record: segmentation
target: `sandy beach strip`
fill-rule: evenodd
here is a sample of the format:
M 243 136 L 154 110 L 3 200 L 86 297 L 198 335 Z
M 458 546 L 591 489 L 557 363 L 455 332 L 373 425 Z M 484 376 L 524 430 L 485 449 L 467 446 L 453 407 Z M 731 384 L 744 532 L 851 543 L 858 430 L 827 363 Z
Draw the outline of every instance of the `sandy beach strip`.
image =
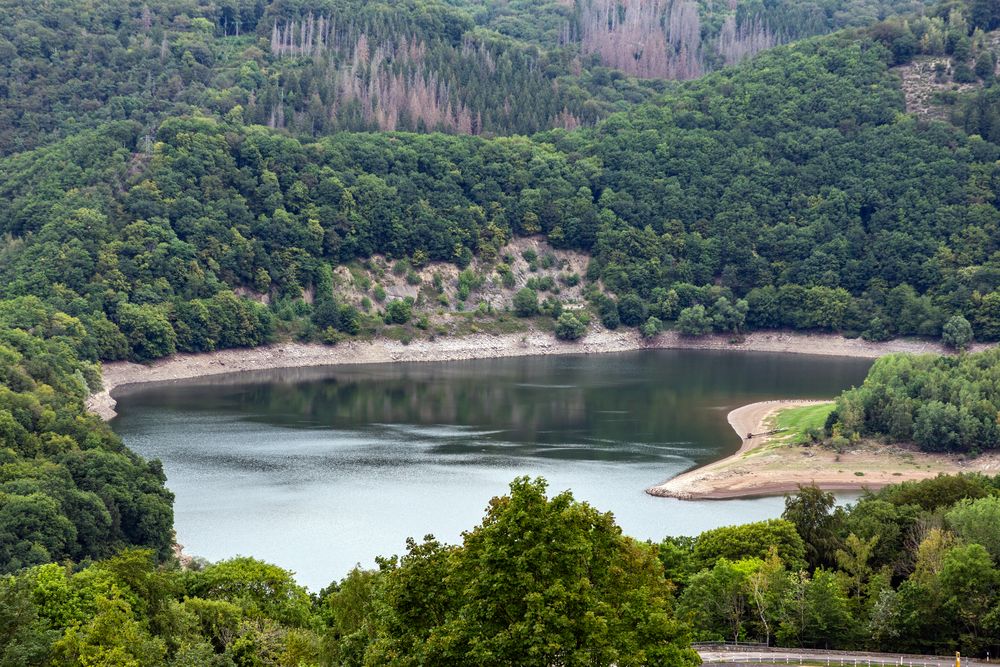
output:
M 733 410 L 728 416 L 729 423 L 743 440 L 741 448 L 729 457 L 689 471 L 646 490 L 650 495 L 688 500 L 725 499 L 778 495 L 796 492 L 800 486 L 813 484 L 827 491 L 844 491 L 875 490 L 891 484 L 963 472 L 1000 473 L 1000 454 L 982 455 L 972 459 L 952 455 L 923 453 L 909 446 L 874 443 L 863 443 L 841 453 L 822 446 L 782 445 L 767 447 L 781 438 L 780 434 L 758 436 L 748 440 L 744 435 L 763 433 L 773 427 L 772 419 L 780 410 L 830 401 L 779 401 L 753 403 Z
M 727 421 L 742 441 L 741 447 L 733 455 L 683 473 L 661 484 L 647 489 L 647 493 L 655 496 L 685 499 L 704 499 L 730 497 L 739 497 L 743 492 L 736 492 L 732 487 L 739 482 L 734 473 L 749 454 L 771 442 L 771 436 L 761 435 L 770 428 L 769 421 L 779 410 L 823 403 L 828 401 L 794 400 L 769 400 L 745 405 L 728 412 Z M 747 434 L 756 434 L 753 438 L 747 439 Z
M 201 354 L 179 354 L 150 363 L 110 362 L 103 365 L 103 390 L 92 395 L 88 401 L 89 409 L 108 421 L 115 416 L 114 390 L 127 385 L 188 379 L 219 374 L 259 370 L 377 363 L 442 361 L 554 354 L 593 354 L 648 349 L 693 349 L 746 351 L 874 358 L 894 352 L 925 353 L 947 353 L 946 349 L 934 342 L 904 339 L 878 343 L 832 335 L 785 332 L 753 332 L 734 344 L 728 336 L 684 337 L 675 332 L 665 332 L 651 340 L 643 339 L 635 329 L 610 331 L 594 327 L 582 340 L 570 342 L 557 340 L 551 333 L 541 331 L 507 334 L 482 334 L 414 340 L 408 344 L 381 338 L 370 341 L 349 341 L 333 346 L 319 344 L 283 343 L 253 348 L 223 350 Z

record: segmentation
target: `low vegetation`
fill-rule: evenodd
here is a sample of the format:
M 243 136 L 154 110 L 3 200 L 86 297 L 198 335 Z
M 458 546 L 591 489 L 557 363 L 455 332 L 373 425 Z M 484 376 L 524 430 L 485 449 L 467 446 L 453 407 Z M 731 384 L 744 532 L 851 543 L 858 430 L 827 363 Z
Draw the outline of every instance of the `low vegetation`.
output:
M 778 412 L 774 420 L 773 426 L 778 432 L 775 437 L 783 442 L 788 442 L 796 444 L 806 444 L 814 442 L 824 436 L 824 428 L 831 412 L 835 409 L 835 404 L 831 402 L 785 409 Z

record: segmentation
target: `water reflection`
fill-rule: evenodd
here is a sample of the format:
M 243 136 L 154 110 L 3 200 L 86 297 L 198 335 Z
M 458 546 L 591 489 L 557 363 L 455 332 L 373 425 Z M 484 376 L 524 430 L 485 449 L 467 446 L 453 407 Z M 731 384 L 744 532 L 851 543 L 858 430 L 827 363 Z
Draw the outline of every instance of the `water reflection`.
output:
M 112 424 L 136 452 L 162 459 L 175 494 L 177 535 L 190 552 L 216 559 L 240 553 L 263 557 L 300 572 L 301 580 L 317 589 L 359 562 L 370 566 L 375 555 L 399 552 L 406 537 L 433 533 L 451 542 L 479 520 L 487 501 L 519 474 L 545 475 L 554 491 L 566 489 L 615 515 L 627 533 L 644 539 L 695 532 L 717 525 L 774 516 L 781 511 L 781 499 L 681 504 L 644 495 L 644 488 L 736 449 L 739 440 L 724 421 L 728 410 L 750 401 L 784 397 L 827 397 L 862 380 L 870 362 L 861 360 L 721 352 L 647 351 L 628 354 L 266 371 L 119 391 L 119 418 Z

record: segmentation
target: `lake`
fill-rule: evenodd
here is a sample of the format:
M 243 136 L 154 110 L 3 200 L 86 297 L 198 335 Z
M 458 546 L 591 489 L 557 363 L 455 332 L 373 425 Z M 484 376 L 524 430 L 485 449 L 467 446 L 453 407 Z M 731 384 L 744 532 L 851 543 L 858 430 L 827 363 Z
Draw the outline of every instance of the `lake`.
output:
M 782 398 L 826 398 L 862 381 L 872 361 L 863 359 L 718 351 L 654 350 L 615 354 L 532 357 L 452 362 L 364 365 L 254 372 L 127 388 L 117 391 L 119 417 L 111 423 L 130 448 L 146 457 L 161 459 L 174 494 L 177 538 L 188 553 L 214 560 L 249 554 L 295 571 L 300 582 L 315 591 L 344 576 L 356 564 L 372 568 L 375 556 L 402 553 L 406 537 L 432 534 L 449 543 L 480 522 L 489 498 L 505 492 L 511 480 L 520 475 L 545 476 L 553 493 L 565 490 L 614 515 L 626 534 L 642 539 L 694 534 L 709 528 L 779 516 L 783 498 L 692 502 L 650 497 L 643 490 L 693 467 L 733 453 L 741 441 L 725 421 L 728 411 L 752 401 Z

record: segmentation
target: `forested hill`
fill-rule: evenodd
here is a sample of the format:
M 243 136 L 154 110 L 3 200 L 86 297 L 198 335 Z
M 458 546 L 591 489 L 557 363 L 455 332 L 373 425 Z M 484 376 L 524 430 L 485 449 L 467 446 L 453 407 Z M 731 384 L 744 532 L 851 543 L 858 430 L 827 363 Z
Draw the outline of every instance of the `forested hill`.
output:
M 110 120 L 134 120 L 150 135 L 168 115 L 199 113 L 221 116 L 240 104 L 248 122 L 283 128 L 296 136 L 316 137 L 341 129 L 428 130 L 482 134 L 531 133 L 543 129 L 587 124 L 663 91 L 664 79 L 691 78 L 783 42 L 851 25 L 858 26 L 920 8 L 922 0 L 819 0 L 812 2 L 649 0 L 629 4 L 597 0 L 510 2 L 491 0 L 371 2 L 358 0 L 54 0 L 36 3 L 1 0 L 0 25 L 0 156 L 22 151 Z
M 688 333 L 779 327 L 856 332 L 877 340 L 894 335 L 940 335 L 948 317 L 965 317 L 981 340 L 1000 337 L 1000 296 L 997 266 L 997 145 L 940 123 L 925 123 L 904 114 L 903 96 L 890 66 L 897 61 L 898 34 L 883 40 L 841 34 L 774 49 L 741 66 L 720 71 L 587 129 L 550 131 L 533 139 L 411 134 L 339 134 L 307 143 L 247 122 L 245 109 L 233 108 L 223 119 L 195 116 L 166 119 L 147 140 L 145 126 L 127 121 L 106 125 L 0 162 L 0 231 L 7 235 L 0 265 L 0 296 L 37 295 L 103 333 L 99 357 L 149 359 L 174 352 L 256 344 L 270 338 L 277 320 L 311 319 L 317 333 L 331 327 L 349 335 L 381 322 L 363 301 L 335 295 L 333 268 L 380 253 L 418 269 L 430 261 L 480 264 L 465 280 L 463 301 L 476 305 L 475 287 L 500 278 L 507 269 L 502 247 L 513 236 L 542 234 L 552 245 L 591 253 L 587 293 L 605 327 L 673 322 Z M 442 306 L 438 284 L 422 286 L 413 307 L 426 313 Z M 232 292 L 259 294 L 271 307 L 236 298 Z M 410 310 L 381 319 L 406 324 Z M 304 291 L 317 295 L 311 306 L 299 300 Z
M 171 566 L 171 500 L 161 467 L 133 455 L 84 405 L 100 383 L 98 360 L 137 360 L 292 339 L 327 342 L 385 334 L 397 339 L 537 327 L 572 340 L 593 327 L 638 326 L 646 337 L 671 326 L 688 335 L 777 327 L 840 332 L 878 340 L 897 335 L 939 336 L 956 347 L 1000 338 L 1000 101 L 995 70 L 1000 7 L 994 0 L 949 1 L 917 14 L 771 48 L 733 67 L 718 68 L 764 46 L 913 8 L 905 3 L 852 1 L 575 3 L 125 0 L 0 2 L 0 448 L 0 573 L 0 635 L 0 664 L 245 665 L 274 664 L 694 664 L 688 636 L 772 638 L 789 644 L 941 651 L 998 649 L 997 480 L 955 477 L 890 489 L 843 512 L 815 488 L 789 499 L 785 520 L 644 546 L 622 536 L 612 519 L 564 494 L 548 500 L 542 482 L 517 481 L 458 546 L 412 542 L 403 557 L 382 559 L 379 572 L 356 571 L 313 599 L 285 571 L 247 558 L 183 571 Z M 829 436 L 912 438 L 926 448 L 974 452 L 997 441 L 995 354 L 951 360 L 880 361 L 864 386 L 841 397 Z M 943 121 L 909 113 L 898 67 L 925 68 L 942 88 Z M 640 35 L 660 57 L 621 49 Z

